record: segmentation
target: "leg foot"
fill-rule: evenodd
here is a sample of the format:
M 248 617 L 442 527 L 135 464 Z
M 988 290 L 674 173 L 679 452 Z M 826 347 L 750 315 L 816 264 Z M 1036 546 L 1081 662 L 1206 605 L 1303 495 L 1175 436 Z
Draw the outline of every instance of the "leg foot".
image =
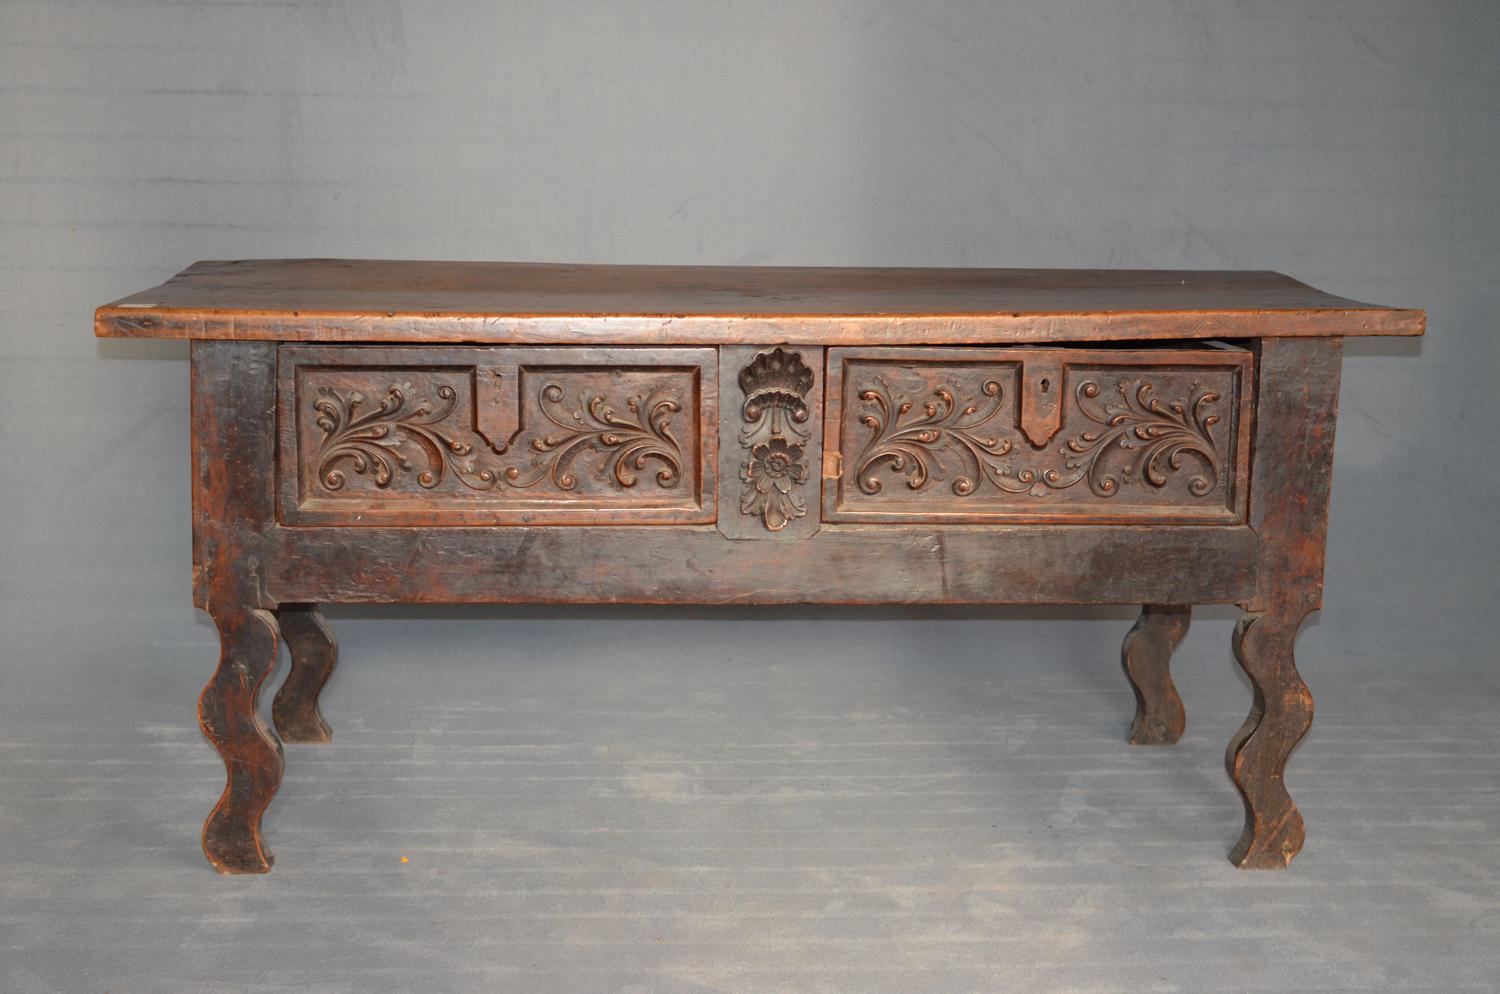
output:
M 1122 647 L 1122 662 L 1136 699 L 1137 709 L 1127 742 L 1134 745 L 1169 745 L 1178 741 L 1185 728 L 1185 711 L 1170 674 L 1170 656 L 1188 632 L 1191 607 L 1183 605 L 1145 605 L 1140 617 L 1127 636 Z
M 289 648 L 292 662 L 289 674 L 274 698 L 272 712 L 275 725 L 282 739 L 289 743 L 328 743 L 331 739 L 331 732 L 319 709 L 319 694 L 335 668 L 337 657 L 337 643 L 315 604 L 284 605 L 277 610 L 277 622 Z
M 1234 658 L 1253 683 L 1254 699 L 1250 714 L 1229 745 L 1226 762 L 1230 776 L 1243 799 L 1246 813 L 1243 833 L 1229 856 L 1234 865 L 1247 869 L 1277 869 L 1286 867 L 1302 848 L 1305 834 L 1303 820 L 1284 785 L 1283 774 L 1288 757 L 1310 728 L 1314 709 L 1312 697 L 1296 668 L 1292 647 L 1304 612 L 1291 613 L 1244 613 L 1233 636 Z
M 200 724 L 206 737 L 217 749 L 227 768 L 226 788 L 204 825 L 202 841 L 207 859 L 222 873 L 261 873 L 269 871 L 274 858 L 261 837 L 261 818 L 280 784 L 283 770 L 281 743 L 259 717 L 257 706 L 260 688 L 278 663 L 277 622 L 269 610 L 222 610 L 213 615 L 221 640 L 220 665 L 202 692 L 199 703 Z

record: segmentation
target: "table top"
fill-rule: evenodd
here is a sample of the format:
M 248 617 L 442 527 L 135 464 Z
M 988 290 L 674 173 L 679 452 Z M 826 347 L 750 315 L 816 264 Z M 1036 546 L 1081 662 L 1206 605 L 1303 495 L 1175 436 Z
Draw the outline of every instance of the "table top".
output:
M 162 285 L 102 306 L 96 313 L 96 335 L 110 337 L 328 341 L 613 344 L 762 344 L 771 340 L 809 344 L 941 344 L 1268 336 L 1421 335 L 1425 325 L 1424 311 L 1376 306 L 1334 296 L 1275 272 L 1116 270 L 651 266 L 296 259 L 197 262 Z

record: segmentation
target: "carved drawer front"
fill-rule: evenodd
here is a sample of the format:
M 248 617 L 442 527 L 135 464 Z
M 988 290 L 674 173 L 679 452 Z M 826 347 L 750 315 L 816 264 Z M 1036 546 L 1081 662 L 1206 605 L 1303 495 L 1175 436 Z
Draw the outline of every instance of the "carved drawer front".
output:
M 837 348 L 828 350 L 823 501 L 825 521 L 864 521 L 1130 523 L 1238 523 L 1246 517 L 1253 356 L 1245 350 L 1210 343 L 1202 347 L 1098 349 L 1016 348 L 921 349 Z
M 588 348 L 284 346 L 279 351 L 280 520 L 291 525 L 643 524 L 712 522 L 715 518 L 717 455 L 717 363 L 713 348 Z

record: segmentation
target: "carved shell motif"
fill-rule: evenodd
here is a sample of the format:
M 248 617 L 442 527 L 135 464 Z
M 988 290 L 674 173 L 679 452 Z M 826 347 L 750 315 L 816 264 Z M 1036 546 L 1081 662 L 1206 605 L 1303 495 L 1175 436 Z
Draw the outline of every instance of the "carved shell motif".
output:
M 784 434 L 789 431 L 802 438 L 808 437 L 809 409 L 804 399 L 813 386 L 813 373 L 803 362 L 799 353 L 789 353 L 779 347 L 771 351 L 761 353 L 739 373 L 739 384 L 746 399 L 742 412 L 746 426 L 741 433 L 742 445 L 765 427 L 772 434 Z M 771 419 L 767 425 L 761 425 L 768 413 Z

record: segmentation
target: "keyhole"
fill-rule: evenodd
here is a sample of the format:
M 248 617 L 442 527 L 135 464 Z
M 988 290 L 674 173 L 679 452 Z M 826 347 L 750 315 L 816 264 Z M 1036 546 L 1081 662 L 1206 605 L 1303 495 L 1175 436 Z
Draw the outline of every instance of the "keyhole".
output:
M 1049 379 L 1043 378 L 1040 382 L 1040 388 L 1043 393 L 1047 393 L 1049 389 L 1050 383 Z

